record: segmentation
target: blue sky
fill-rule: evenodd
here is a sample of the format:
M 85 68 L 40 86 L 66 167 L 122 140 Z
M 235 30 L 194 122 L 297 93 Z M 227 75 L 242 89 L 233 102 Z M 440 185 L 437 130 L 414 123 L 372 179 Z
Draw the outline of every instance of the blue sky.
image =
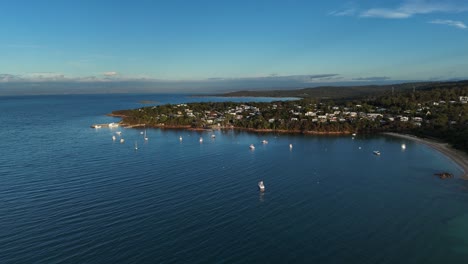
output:
M 150 82 L 155 91 L 210 89 L 229 87 L 233 89 L 307 87 L 326 84 L 378 83 L 402 81 L 468 79 L 468 0 L 455 0 L 319 1 L 181 1 L 177 0 L 167 1 L 43 1 L 2 0 L 0 13 L 0 87 L 21 83 L 77 82 L 82 84 L 99 82 L 128 83 Z

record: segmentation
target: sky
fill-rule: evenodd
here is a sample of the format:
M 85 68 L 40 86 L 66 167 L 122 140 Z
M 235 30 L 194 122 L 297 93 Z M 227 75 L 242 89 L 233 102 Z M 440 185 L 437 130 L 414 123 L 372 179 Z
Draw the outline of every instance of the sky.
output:
M 242 1 L 199 0 L 195 1 L 145 1 L 141 0 L 125 1 L 114 0 L 48 1 L 0 0 L 0 94 L 24 90 L 31 92 L 63 91 L 98 90 L 167 92 L 176 91 L 204 91 L 279 88 L 299 88 L 329 85 L 375 84 L 410 81 L 434 81 L 468 79 L 468 0 L 430 0 L 316 1 L 304 0 L 278 1 L 274 0 Z

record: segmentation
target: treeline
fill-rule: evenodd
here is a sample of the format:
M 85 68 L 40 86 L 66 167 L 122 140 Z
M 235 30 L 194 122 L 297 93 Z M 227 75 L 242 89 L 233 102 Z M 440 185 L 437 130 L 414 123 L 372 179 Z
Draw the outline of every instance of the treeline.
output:
M 385 92 L 378 96 L 370 95 L 348 100 L 338 100 L 307 98 L 295 101 L 280 101 L 268 103 L 250 103 L 246 104 L 229 102 L 192 103 L 184 105 L 173 105 L 169 104 L 130 110 L 114 111 L 113 114 L 123 116 L 123 122 L 127 124 L 143 124 L 156 127 L 165 126 L 204 128 L 216 126 L 243 128 L 259 130 L 283 130 L 307 133 L 311 132 L 324 133 L 363 133 L 390 132 L 408 133 L 426 137 L 436 138 L 449 143 L 455 147 L 468 153 L 468 103 L 460 103 L 460 96 L 468 96 L 468 82 L 446 83 L 428 87 L 420 85 L 419 89 L 393 90 Z

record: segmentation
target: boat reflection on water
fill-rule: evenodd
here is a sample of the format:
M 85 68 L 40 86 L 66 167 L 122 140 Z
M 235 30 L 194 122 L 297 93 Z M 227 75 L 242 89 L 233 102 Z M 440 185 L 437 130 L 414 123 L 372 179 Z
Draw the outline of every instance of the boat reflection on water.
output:
M 259 192 L 259 202 L 263 203 L 265 200 L 264 198 L 265 194 L 264 192 Z

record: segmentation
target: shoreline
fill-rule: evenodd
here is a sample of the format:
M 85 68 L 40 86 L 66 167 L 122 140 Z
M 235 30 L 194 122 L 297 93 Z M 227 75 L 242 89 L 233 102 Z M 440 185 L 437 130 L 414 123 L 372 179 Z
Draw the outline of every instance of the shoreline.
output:
M 127 128 L 144 128 L 171 129 L 178 130 L 201 131 L 224 130 L 235 130 L 251 132 L 256 133 L 266 133 L 289 134 L 317 135 L 350 135 L 354 132 L 346 131 L 328 131 L 330 132 L 322 131 L 304 131 L 298 130 L 264 129 L 260 129 L 237 127 L 212 127 L 208 128 L 198 127 L 192 127 L 188 125 L 156 125 L 134 124 L 132 125 L 119 122 L 119 126 Z
M 420 138 L 412 135 L 406 134 L 401 134 L 389 132 L 385 132 L 381 134 L 409 140 L 417 142 L 425 145 L 441 153 L 450 159 L 462 169 L 463 173 L 461 176 L 461 179 L 468 180 L 468 156 L 464 153 L 451 147 L 448 143 L 444 143 L 436 141 L 430 139 Z

